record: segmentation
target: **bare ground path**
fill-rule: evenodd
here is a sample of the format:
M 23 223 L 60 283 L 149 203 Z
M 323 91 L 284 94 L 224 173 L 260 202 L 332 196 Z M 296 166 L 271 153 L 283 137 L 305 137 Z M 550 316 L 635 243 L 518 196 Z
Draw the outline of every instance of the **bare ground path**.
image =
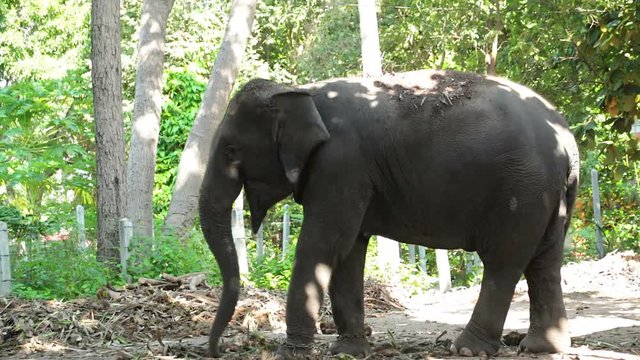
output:
M 95 298 L 64 302 L 48 301 L 26 301 L 18 299 L 0 299 L 0 359 L 47 359 L 51 358 L 114 359 L 178 359 L 203 357 L 206 337 L 217 303 L 218 290 L 202 286 L 189 290 L 185 280 L 183 287 L 171 280 L 120 291 L 105 289 Z M 640 359 L 640 259 L 637 254 L 612 254 L 601 260 L 566 265 L 563 270 L 565 298 L 572 336 L 572 348 L 567 354 L 517 354 L 514 346 L 503 346 L 496 359 L 565 359 L 569 360 Z M 448 347 L 469 319 L 480 288 L 459 289 L 443 294 L 432 292 L 423 295 L 410 297 L 371 282 L 367 288 L 367 323 L 373 332 L 370 338 L 374 351 L 367 359 L 462 359 L 448 354 Z M 268 359 L 283 336 L 284 294 L 250 289 L 244 292 L 223 345 L 225 359 Z M 528 326 L 528 301 L 525 282 L 520 282 L 505 325 L 505 335 L 513 330 L 512 337 L 525 333 Z M 315 359 L 332 358 L 324 355 L 329 343 L 336 335 L 319 333 Z

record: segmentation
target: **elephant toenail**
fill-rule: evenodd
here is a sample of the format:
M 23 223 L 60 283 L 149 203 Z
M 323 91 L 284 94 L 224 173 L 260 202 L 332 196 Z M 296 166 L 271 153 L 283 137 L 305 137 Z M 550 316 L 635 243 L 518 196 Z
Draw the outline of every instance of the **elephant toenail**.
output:
M 462 356 L 468 357 L 472 357 L 473 356 L 473 352 L 469 349 L 465 347 L 464 347 L 460 349 L 459 354 Z
M 479 357 L 487 357 L 487 355 L 485 351 L 480 351 L 478 354 Z
M 457 350 L 456 346 L 452 344 L 450 347 L 450 350 L 451 354 L 455 355 L 457 354 Z

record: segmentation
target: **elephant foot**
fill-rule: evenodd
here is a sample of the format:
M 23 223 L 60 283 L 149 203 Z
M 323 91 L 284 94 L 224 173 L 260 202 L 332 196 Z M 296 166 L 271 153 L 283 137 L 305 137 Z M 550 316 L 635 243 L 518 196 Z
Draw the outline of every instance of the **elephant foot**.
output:
M 566 351 L 571 345 L 571 340 L 567 331 L 556 329 L 549 329 L 545 332 L 540 331 L 532 333 L 528 333 L 524 339 L 520 343 L 518 347 L 518 352 L 541 353 L 553 353 Z
M 275 354 L 275 360 L 295 360 L 308 359 L 312 357 L 315 353 L 314 348 L 312 343 L 301 345 L 293 344 L 287 341 L 286 341 L 282 344 L 281 344 Z
M 368 356 L 371 352 L 371 348 L 369 343 L 365 336 L 351 335 L 340 335 L 336 341 L 330 346 L 329 351 L 332 354 L 338 354 L 342 353 L 354 356 L 363 355 Z
M 500 347 L 499 339 L 491 339 L 485 336 L 482 336 L 482 331 L 474 331 L 470 330 L 470 323 L 462 333 L 453 343 L 450 348 L 450 352 L 454 355 L 458 355 L 468 357 L 477 356 L 481 356 L 485 357 L 493 355 L 497 352 Z

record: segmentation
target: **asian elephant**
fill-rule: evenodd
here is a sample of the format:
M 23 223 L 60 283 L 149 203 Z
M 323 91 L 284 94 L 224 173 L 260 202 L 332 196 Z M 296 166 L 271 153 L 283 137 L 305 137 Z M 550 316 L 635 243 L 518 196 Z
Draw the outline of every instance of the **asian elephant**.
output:
M 371 350 L 364 334 L 363 275 L 368 237 L 377 234 L 406 243 L 444 249 L 463 249 L 477 252 L 484 265 L 481 291 L 469 323 L 450 348 L 452 352 L 467 356 L 496 354 L 516 283 L 525 274 L 530 300 L 530 328 L 519 348 L 531 352 L 556 352 L 570 346 L 560 275 L 564 237 L 568 228 L 578 186 L 579 156 L 575 140 L 562 116 L 543 98 L 527 88 L 504 79 L 462 72 L 425 70 L 368 78 L 333 79 L 303 86 L 290 86 L 263 79 L 250 80 L 232 99 L 213 142 L 199 198 L 200 218 L 203 234 L 220 267 L 224 283 L 220 304 L 209 338 L 209 356 L 217 356 L 219 339 L 234 311 L 239 291 L 239 268 L 230 228 L 231 205 L 244 186 L 255 233 L 269 208 L 290 194 L 304 207 L 304 220 L 298 242 L 286 309 L 287 341 L 278 350 L 278 358 L 290 359 L 309 352 L 316 332 L 315 323 L 324 293 L 328 291 L 339 336 L 330 349 L 332 353 L 367 354 Z

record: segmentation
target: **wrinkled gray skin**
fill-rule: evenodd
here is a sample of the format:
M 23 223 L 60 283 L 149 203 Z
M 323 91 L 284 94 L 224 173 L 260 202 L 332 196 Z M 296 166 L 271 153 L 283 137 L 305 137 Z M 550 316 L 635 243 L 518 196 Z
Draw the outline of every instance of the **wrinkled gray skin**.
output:
M 221 268 L 224 284 L 222 298 L 209 340 L 209 356 L 217 356 L 219 337 L 231 318 L 238 298 L 239 281 L 238 264 L 229 226 L 232 203 L 244 185 L 251 212 L 253 231 L 257 230 L 269 207 L 292 193 L 304 207 L 304 221 L 299 239 L 286 308 L 287 342 L 280 347 L 277 357 L 287 359 L 306 354 L 316 332 L 315 323 L 324 292 L 328 290 L 340 338 L 331 346 L 332 353 L 367 354 L 370 350 L 364 334 L 363 273 L 368 238 L 375 233 L 403 242 L 434 248 L 476 250 L 484 264 L 482 288 L 472 316 L 463 333 L 455 341 L 451 351 L 464 355 L 492 355 L 499 349 L 501 333 L 517 281 L 524 274 L 529 285 L 530 327 L 520 349 L 532 352 L 556 352 L 570 346 L 560 282 L 563 242 L 575 199 L 578 176 L 578 154 L 575 142 L 562 117 L 542 98 L 526 88 L 506 80 L 465 73 L 445 71 L 422 71 L 370 79 L 336 79 L 300 87 L 291 87 L 260 79 L 249 82 L 232 100 L 216 136 L 200 195 L 200 217 L 204 235 Z

